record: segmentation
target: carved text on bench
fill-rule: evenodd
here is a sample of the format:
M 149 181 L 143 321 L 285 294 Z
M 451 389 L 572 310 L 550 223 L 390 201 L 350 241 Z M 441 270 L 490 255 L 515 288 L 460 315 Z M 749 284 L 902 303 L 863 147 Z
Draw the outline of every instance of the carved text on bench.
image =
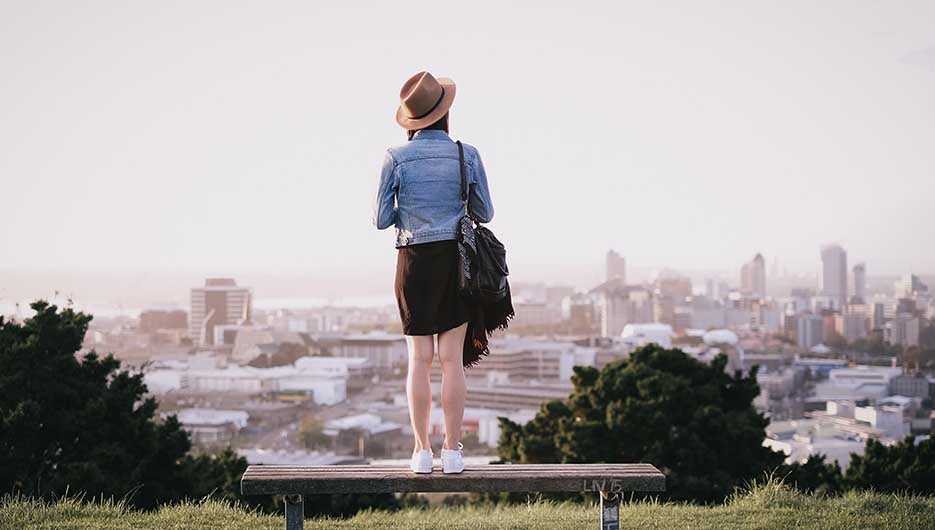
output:
M 611 480 L 603 479 L 599 480 L 593 479 L 592 480 L 584 479 L 583 484 L 582 491 L 589 491 L 611 493 L 619 493 L 624 491 L 622 482 L 618 479 L 609 479 Z

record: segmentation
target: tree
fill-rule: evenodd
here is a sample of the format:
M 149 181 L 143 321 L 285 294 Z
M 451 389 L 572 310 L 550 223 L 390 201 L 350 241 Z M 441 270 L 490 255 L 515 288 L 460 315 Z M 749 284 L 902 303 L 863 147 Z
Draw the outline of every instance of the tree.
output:
M 146 390 L 142 375 L 120 370 L 120 363 L 111 354 L 101 358 L 94 350 L 79 358 L 78 353 L 92 317 L 67 307 L 62 310 L 42 300 L 30 304 L 36 315 L 19 322 L 0 319 L 0 489 L 49 498 L 80 490 L 93 497 L 127 496 L 132 506 L 146 508 L 213 491 L 225 496 L 238 490 L 231 476 L 247 464 L 230 451 L 214 461 L 209 457 L 189 458 L 190 438 L 173 415 L 159 423 L 154 418 L 158 403 L 152 398 L 144 398 Z
M 872 489 L 883 492 L 896 492 L 909 491 L 922 495 L 935 495 L 935 438 L 931 437 L 915 445 L 913 436 L 909 436 L 892 446 L 886 446 L 873 439 L 868 440 L 863 455 L 853 454 L 845 476 L 846 481 L 850 487 L 860 489 Z
M 327 447 L 331 445 L 331 440 L 328 436 L 324 434 L 324 424 L 320 418 L 307 418 L 301 422 L 298 432 L 298 437 L 301 444 L 307 449 L 312 450 Z
M 822 494 L 834 494 L 842 492 L 845 486 L 841 470 L 836 462 L 826 463 L 824 454 L 816 454 L 811 456 L 803 463 L 783 464 L 777 471 L 777 475 L 787 484 L 802 492 Z
M 179 486 L 186 488 L 178 492 L 181 498 L 198 499 L 208 497 L 259 507 L 268 512 L 277 511 L 277 505 L 270 496 L 243 496 L 240 491 L 240 480 L 248 464 L 245 458 L 241 457 L 231 447 L 227 447 L 217 454 L 186 455 L 180 462 Z
M 279 343 L 276 351 L 270 354 L 262 353 L 258 355 L 247 364 L 252 367 L 263 368 L 292 365 L 299 359 L 309 354 L 309 348 L 303 344 L 288 342 Z
M 784 456 L 762 446 L 768 421 L 754 409 L 752 402 L 759 392 L 754 370 L 747 376 L 725 374 L 728 358 L 720 354 L 709 364 L 701 363 L 678 349 L 667 349 L 651 344 L 634 351 L 629 358 L 616 361 L 599 370 L 592 367 L 574 367 L 572 394 L 565 400 L 545 403 L 533 420 L 522 427 L 501 416 L 499 454 L 503 460 L 526 463 L 553 463 L 650 462 L 667 474 L 667 498 L 700 502 L 721 501 L 736 487 L 781 465 Z

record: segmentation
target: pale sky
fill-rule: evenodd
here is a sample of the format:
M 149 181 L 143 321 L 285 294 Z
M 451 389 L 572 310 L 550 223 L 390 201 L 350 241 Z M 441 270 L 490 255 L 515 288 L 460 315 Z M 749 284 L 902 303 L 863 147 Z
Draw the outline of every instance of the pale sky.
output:
M 357 282 L 391 292 L 395 253 L 392 229 L 378 232 L 369 221 L 383 151 L 406 138 L 393 119 L 402 82 L 420 69 L 455 79 L 459 90 L 451 112 L 452 135 L 478 147 L 487 169 L 496 215 L 490 226 L 507 245 L 514 278 L 557 281 L 599 278 L 607 248 L 617 249 L 632 266 L 735 270 L 758 251 L 797 272 L 817 270 L 819 244 L 835 241 L 845 246 L 851 261 L 867 261 L 869 273 L 935 272 L 935 2 L 528 2 L 207 2 L 0 1 L 0 266 L 6 270 L 191 272 L 197 276 L 289 271 L 334 281 Z

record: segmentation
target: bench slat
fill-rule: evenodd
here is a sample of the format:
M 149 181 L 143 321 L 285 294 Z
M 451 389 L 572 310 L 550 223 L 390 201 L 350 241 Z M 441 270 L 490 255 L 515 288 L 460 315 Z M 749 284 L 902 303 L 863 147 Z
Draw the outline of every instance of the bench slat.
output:
M 438 466 L 431 474 L 416 474 L 403 466 L 368 466 L 364 465 L 344 466 L 249 466 L 241 481 L 242 493 L 246 495 L 273 494 L 277 495 L 339 493 L 435 492 L 517 491 L 521 492 L 554 491 L 658 492 L 665 489 L 665 476 L 653 466 L 648 464 L 495 464 L 467 466 L 461 474 L 443 474 Z

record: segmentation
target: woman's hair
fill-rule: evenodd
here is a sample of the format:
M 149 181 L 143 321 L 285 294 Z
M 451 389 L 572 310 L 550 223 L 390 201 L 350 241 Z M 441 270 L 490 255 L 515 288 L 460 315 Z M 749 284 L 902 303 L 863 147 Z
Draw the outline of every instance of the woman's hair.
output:
M 446 112 L 443 116 L 433 123 L 420 129 L 412 130 L 408 130 L 408 140 L 412 140 L 413 137 L 417 130 L 442 130 L 449 133 L 448 120 L 448 116 L 450 115 Z

